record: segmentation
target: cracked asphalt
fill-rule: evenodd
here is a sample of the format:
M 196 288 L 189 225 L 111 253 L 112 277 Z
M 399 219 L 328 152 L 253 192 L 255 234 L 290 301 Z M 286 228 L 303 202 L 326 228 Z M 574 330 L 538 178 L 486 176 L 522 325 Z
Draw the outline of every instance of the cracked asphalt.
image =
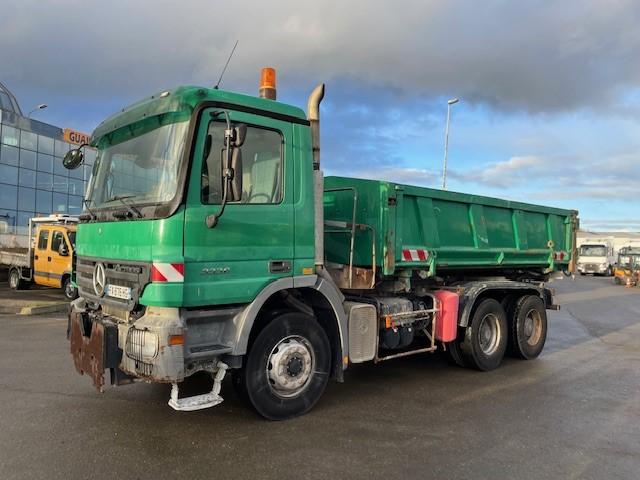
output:
M 0 317 L 0 479 L 169 478 L 312 478 L 583 479 L 638 479 L 640 470 L 640 290 L 614 286 L 609 278 L 581 277 L 554 282 L 563 310 L 549 313 L 549 337 L 541 358 L 528 362 L 507 358 L 499 370 L 483 373 L 452 367 L 439 354 L 403 358 L 381 365 L 363 365 L 350 368 L 345 384 L 332 383 L 315 409 L 304 417 L 280 423 L 265 422 L 242 404 L 227 381 L 223 387 L 224 404 L 201 412 L 177 413 L 167 406 L 169 386 L 140 384 L 108 389 L 103 395 L 93 391 L 89 379 L 75 374 L 66 339 L 66 319 L 62 316 Z

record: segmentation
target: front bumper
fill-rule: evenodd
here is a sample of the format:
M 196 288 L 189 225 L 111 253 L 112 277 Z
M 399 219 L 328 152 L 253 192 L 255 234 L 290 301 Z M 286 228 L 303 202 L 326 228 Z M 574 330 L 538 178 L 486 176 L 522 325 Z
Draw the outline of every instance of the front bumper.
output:
M 591 274 L 603 274 L 607 272 L 607 266 L 603 267 L 600 265 L 580 264 L 576 267 L 580 273 Z
M 182 345 L 168 345 L 170 336 L 182 334 L 183 330 L 177 309 L 149 309 L 145 315 L 131 324 L 119 322 L 112 318 L 97 312 L 89 312 L 83 306 L 84 300 L 78 299 L 71 304 L 68 322 L 68 336 L 70 343 L 70 349 L 76 370 L 91 377 L 94 385 L 101 392 L 105 384 L 105 371 L 109 370 L 111 384 L 120 385 L 130 383 L 135 380 L 164 383 L 176 383 L 184 380 L 184 357 Z M 144 342 L 154 342 L 145 346 Z

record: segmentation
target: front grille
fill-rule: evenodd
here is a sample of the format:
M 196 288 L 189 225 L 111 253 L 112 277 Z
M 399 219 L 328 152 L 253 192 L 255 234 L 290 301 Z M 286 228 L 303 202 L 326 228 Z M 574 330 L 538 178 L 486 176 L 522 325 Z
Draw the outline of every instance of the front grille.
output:
M 78 257 L 76 264 L 76 280 L 80 295 L 88 300 L 98 303 L 107 304 L 130 312 L 138 302 L 144 288 L 150 281 L 150 264 L 139 262 L 120 262 L 109 259 Z M 105 268 L 106 283 L 131 288 L 131 299 L 128 300 L 96 295 L 93 284 L 93 278 L 95 266 L 100 261 Z

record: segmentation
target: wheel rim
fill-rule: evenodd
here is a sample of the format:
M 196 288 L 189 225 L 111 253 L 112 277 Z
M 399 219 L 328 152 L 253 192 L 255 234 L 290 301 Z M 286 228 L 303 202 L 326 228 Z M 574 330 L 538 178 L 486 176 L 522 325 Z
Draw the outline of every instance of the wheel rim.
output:
M 12 288 L 16 288 L 18 281 L 17 275 L 15 271 L 12 271 L 10 275 L 10 287 Z
M 273 392 L 279 396 L 285 398 L 295 397 L 304 391 L 309 385 L 315 366 L 315 355 L 312 347 L 308 340 L 300 336 L 294 335 L 282 339 L 272 350 L 268 358 L 266 370 L 270 386 Z
M 542 319 L 540 314 L 537 310 L 533 309 L 526 313 L 528 314 L 525 317 L 523 325 L 523 334 L 524 338 L 529 345 L 534 346 L 539 342 L 542 334 Z
M 65 294 L 70 300 L 74 295 L 74 288 L 70 281 L 65 284 Z
M 485 355 L 492 355 L 497 350 L 500 343 L 501 335 L 501 328 L 500 323 L 496 315 L 491 313 L 484 316 L 480 323 L 479 330 L 479 342 L 480 348 Z

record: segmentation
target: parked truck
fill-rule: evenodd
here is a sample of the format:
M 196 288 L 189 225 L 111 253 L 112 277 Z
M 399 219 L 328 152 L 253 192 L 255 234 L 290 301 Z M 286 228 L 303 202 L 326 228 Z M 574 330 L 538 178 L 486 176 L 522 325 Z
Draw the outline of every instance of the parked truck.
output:
M 558 309 L 546 280 L 573 267 L 578 212 L 376 180 L 324 176 L 320 167 L 319 107 L 325 91 L 321 84 L 309 96 L 308 113 L 275 100 L 275 84 L 262 85 L 260 98 L 210 88 L 184 87 L 160 93 L 122 110 L 97 126 L 90 141 L 99 150 L 87 194 L 87 208 L 78 227 L 77 276 L 80 298 L 71 303 L 68 336 L 75 367 L 102 392 L 107 370 L 112 384 L 120 385 L 138 381 L 170 384 L 169 405 L 178 410 L 194 410 L 220 404 L 221 381 L 229 369 L 236 391 L 261 415 L 269 419 L 284 419 L 308 412 L 322 396 L 330 377 L 342 382 L 349 364 L 381 361 L 444 349 L 458 365 L 485 371 L 499 367 L 505 353 L 531 360 L 542 352 L 547 332 L 546 309 Z M 199 371 L 212 375 L 212 391 L 181 399 L 181 383 Z M 80 148 L 66 155 L 64 164 L 71 169 L 83 162 Z
M 578 250 L 577 269 L 581 275 L 592 274 L 597 275 L 612 276 L 616 259 L 614 252 L 613 243 L 609 240 L 591 240 L 580 245 Z
M 77 298 L 77 290 L 72 278 L 73 257 L 75 249 L 75 239 L 78 217 L 62 214 L 56 214 L 44 217 L 35 217 L 30 219 L 28 225 L 28 247 L 26 251 L 14 249 L 8 249 L 0 250 L 0 263 L 8 268 L 8 282 L 11 289 L 18 290 L 27 288 L 34 283 L 40 285 L 62 289 L 66 297 L 70 300 Z

